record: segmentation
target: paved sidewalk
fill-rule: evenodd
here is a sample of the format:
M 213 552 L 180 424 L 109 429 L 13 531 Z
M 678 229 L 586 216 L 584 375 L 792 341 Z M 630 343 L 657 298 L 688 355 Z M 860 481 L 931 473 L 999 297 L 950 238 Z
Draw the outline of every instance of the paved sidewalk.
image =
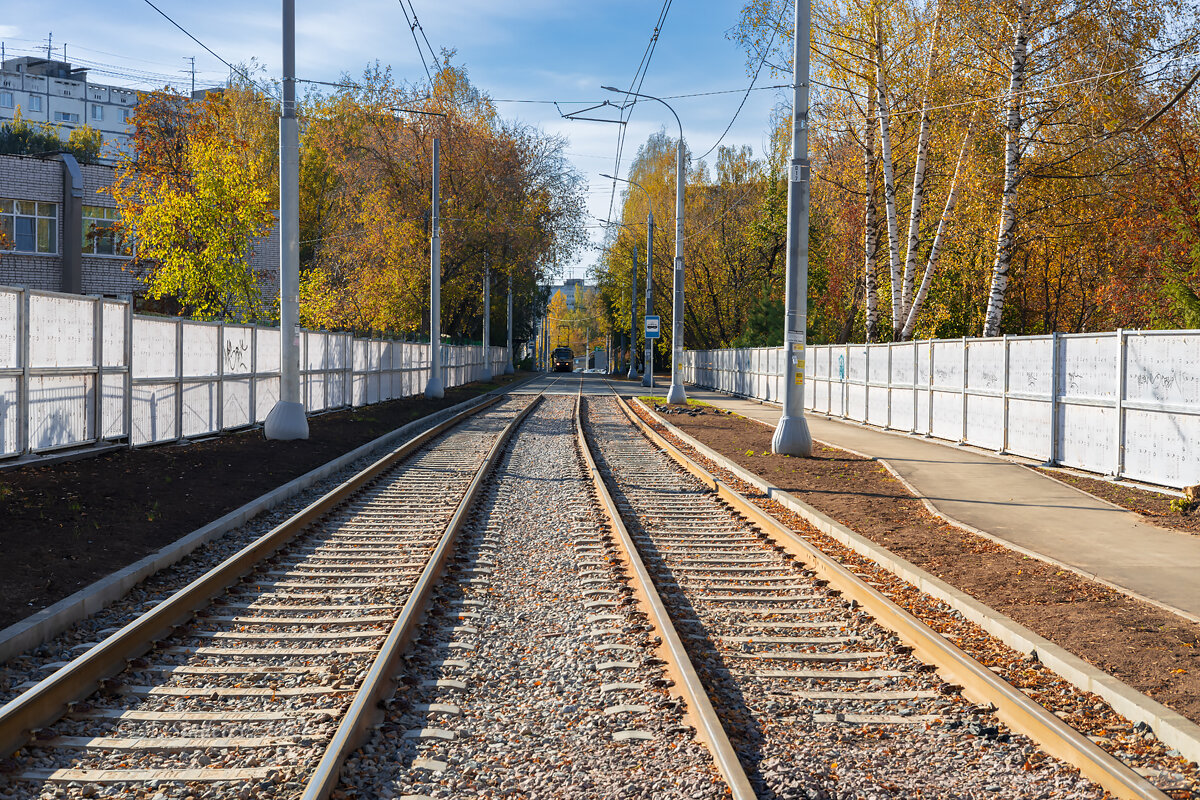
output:
M 974 450 L 811 415 L 807 417 L 814 439 L 885 460 L 944 515 L 1003 540 L 1200 619 L 1200 536 L 1168 530 L 1144 523 L 1138 515 L 1116 508 L 1021 465 Z M 773 425 L 779 420 L 780 408 L 694 387 L 688 387 L 688 396 Z M 630 387 L 613 382 L 623 395 L 634 394 Z

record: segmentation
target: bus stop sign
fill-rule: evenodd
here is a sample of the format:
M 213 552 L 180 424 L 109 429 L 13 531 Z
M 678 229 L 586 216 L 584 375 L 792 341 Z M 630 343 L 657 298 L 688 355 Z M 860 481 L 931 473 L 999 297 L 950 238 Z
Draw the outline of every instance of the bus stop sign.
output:
M 660 316 L 645 316 L 645 338 L 650 339 L 660 339 Z

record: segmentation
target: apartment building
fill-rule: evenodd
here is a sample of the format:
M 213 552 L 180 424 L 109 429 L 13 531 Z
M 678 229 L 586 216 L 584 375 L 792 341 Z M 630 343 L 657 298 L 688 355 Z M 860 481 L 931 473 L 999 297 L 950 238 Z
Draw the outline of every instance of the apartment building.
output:
M 18 112 L 23 118 L 32 122 L 46 122 L 60 127 L 65 138 L 71 130 L 86 124 L 99 131 L 105 140 L 101 156 L 110 161 L 120 153 L 129 137 L 131 117 L 138 100 L 136 90 L 88 82 L 86 68 L 73 68 L 69 62 L 24 56 L 4 60 L 0 66 L 0 122 L 13 119 Z
M 45 157 L 0 155 L 0 285 L 17 286 L 50 291 L 124 297 L 141 295 L 145 288 L 139 272 L 114 236 L 112 224 L 120 217 L 113 198 L 104 191 L 113 182 L 113 166 L 78 164 L 72 156 L 63 154 Z M 279 241 L 277 224 L 267 236 L 255 241 L 247 258 L 265 298 L 278 296 Z

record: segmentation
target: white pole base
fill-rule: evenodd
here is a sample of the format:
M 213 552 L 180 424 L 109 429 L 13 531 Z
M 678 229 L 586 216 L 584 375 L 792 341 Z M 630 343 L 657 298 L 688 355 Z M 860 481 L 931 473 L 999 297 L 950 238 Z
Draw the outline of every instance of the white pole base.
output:
M 428 382 L 424 390 L 424 396 L 431 399 L 440 399 L 444 398 L 444 389 L 441 379 L 437 377 L 432 377 Z
M 627 375 L 627 379 L 632 380 L 636 380 L 639 376 L 637 371 L 631 364 Z
M 653 376 L 651 372 L 647 372 L 643 374 L 642 386 L 649 388 L 654 388 L 654 380 Z
M 677 383 L 671 385 L 667 395 L 667 400 L 668 404 L 677 405 L 686 405 L 687 399 L 683 384 Z
M 480 380 L 485 381 L 491 381 L 493 377 L 493 374 L 490 368 L 485 368 L 482 373 Z
M 294 440 L 307 440 L 309 436 L 309 428 L 303 403 L 294 402 L 278 401 L 269 413 L 264 423 L 264 434 L 266 439 L 283 441 Z
M 782 416 L 776 428 L 772 440 L 772 452 L 776 454 L 805 457 L 811 457 L 813 448 L 812 439 L 806 421 L 803 416 Z
M 503 375 L 511 375 L 515 374 L 515 370 L 513 364 L 510 362 L 505 365 Z

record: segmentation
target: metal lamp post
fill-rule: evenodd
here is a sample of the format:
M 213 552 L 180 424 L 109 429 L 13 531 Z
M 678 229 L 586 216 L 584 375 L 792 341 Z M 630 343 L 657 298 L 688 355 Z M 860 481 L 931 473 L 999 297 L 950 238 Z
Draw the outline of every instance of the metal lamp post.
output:
M 652 302 L 653 228 L 654 224 L 651 201 L 648 191 L 635 181 L 601 173 L 602 177 L 624 182 L 636 187 L 646 195 L 647 207 L 647 247 L 646 252 L 647 288 L 646 315 L 652 314 L 653 307 Z M 637 326 L 636 299 L 637 292 L 636 269 L 635 265 L 631 282 L 631 337 L 628 379 L 634 380 L 638 377 L 633 352 Z M 646 338 L 645 345 L 646 378 L 642 381 L 645 386 L 653 386 L 652 364 L 653 360 L 653 341 Z
M 675 118 L 679 129 L 679 141 L 677 151 L 677 173 L 674 268 L 673 272 L 672 345 L 671 385 L 667 395 L 667 402 L 671 404 L 686 404 L 686 395 L 682 382 L 684 296 L 684 201 L 686 177 L 685 170 L 683 129 L 678 116 L 671 106 L 658 97 L 604 86 L 603 90 L 654 100 L 666 106 Z
M 310 433 L 300 389 L 299 340 L 299 148 L 298 125 L 295 108 L 295 0 L 283 0 L 283 100 L 281 109 L 279 154 L 280 168 L 280 397 L 263 424 L 266 439 L 281 440 L 307 439 Z
M 795 0 L 793 142 L 789 173 L 786 275 L 786 322 L 783 366 L 784 392 L 783 412 L 772 439 L 772 449 L 774 453 L 806 457 L 812 455 L 812 438 L 803 415 L 804 403 L 804 376 L 806 333 L 809 207 L 810 201 L 810 167 L 808 156 L 809 70 L 811 0 Z

